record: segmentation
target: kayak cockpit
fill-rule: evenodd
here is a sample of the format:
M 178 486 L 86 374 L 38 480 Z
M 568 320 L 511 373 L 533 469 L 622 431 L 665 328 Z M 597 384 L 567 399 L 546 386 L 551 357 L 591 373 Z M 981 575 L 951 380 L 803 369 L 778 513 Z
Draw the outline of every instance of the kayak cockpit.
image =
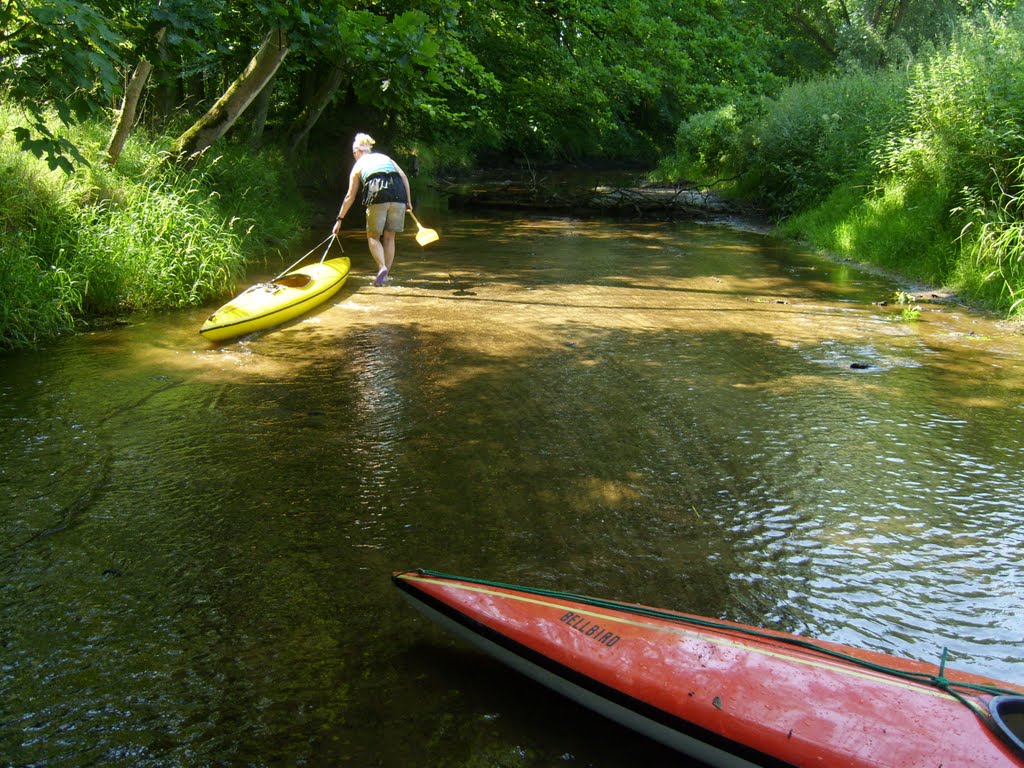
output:
M 1003 695 L 993 698 L 989 704 L 989 710 L 1002 736 L 1010 742 L 1020 754 L 1024 754 L 1024 696 Z
M 312 279 L 309 275 L 298 273 L 300 274 L 291 274 L 274 280 L 270 285 L 277 286 L 282 286 L 292 288 L 303 288 L 309 285 Z

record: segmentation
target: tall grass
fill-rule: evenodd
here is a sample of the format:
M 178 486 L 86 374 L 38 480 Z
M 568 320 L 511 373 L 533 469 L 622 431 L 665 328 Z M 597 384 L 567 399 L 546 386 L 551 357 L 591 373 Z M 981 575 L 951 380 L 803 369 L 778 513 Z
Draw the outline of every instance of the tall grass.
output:
M 167 162 L 168 138 L 135 134 L 115 170 L 103 167 L 99 161 L 109 127 L 98 123 L 77 128 L 72 138 L 93 164 L 70 177 L 51 170 L 13 145 L 10 129 L 21 121 L 17 109 L 0 105 L 0 349 L 28 348 L 73 326 L 77 318 L 90 314 L 104 315 L 171 307 L 195 306 L 233 290 L 249 262 L 301 235 L 307 212 L 284 160 L 271 151 L 257 153 L 227 144 L 189 170 Z
M 1006 18 L 987 14 L 960 28 L 948 47 L 929 56 L 914 67 L 908 89 L 908 111 L 899 131 L 893 131 L 875 158 L 881 188 L 899 185 L 917 198 L 926 197 L 937 204 L 907 211 L 918 220 L 923 236 L 904 239 L 904 261 L 911 262 L 917 255 L 931 256 L 937 279 L 974 301 L 1012 315 L 1021 313 L 1024 278 L 1020 195 L 1024 162 L 1024 8 Z M 929 233 L 941 232 L 948 245 L 938 258 L 926 248 Z M 866 207 L 878 196 L 878 192 L 864 202 Z
M 68 251 L 75 236 L 76 207 L 59 194 L 59 180 L 56 174 L 46 172 L 44 165 L 14 148 L 11 141 L 12 119 L 8 112 L 0 109 L 0 349 L 31 347 L 41 340 L 73 326 L 75 316 L 81 312 L 84 287 L 80 276 L 71 266 Z
M 955 278 L 964 291 L 981 298 L 1012 315 L 1024 314 L 1024 157 L 1019 157 L 1012 176 L 1016 182 L 1000 184 L 1000 194 L 995 201 L 984 201 L 975 197 L 977 205 L 969 215 L 972 221 L 963 229 L 961 259 L 957 262 Z

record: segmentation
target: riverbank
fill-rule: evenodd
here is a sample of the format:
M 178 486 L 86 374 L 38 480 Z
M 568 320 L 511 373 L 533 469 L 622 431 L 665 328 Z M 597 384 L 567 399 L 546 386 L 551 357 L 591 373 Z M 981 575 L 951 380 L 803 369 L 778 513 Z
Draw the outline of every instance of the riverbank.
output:
M 669 219 L 745 215 L 754 211 L 752 206 L 725 199 L 713 191 L 694 185 L 663 185 L 633 184 L 621 185 L 599 184 L 583 187 L 568 184 L 556 186 L 542 186 L 505 179 L 496 181 L 442 182 L 434 186 L 447 197 L 450 208 L 458 210 L 496 210 L 535 211 L 584 217 L 645 218 Z
M 168 162 L 168 137 L 149 137 L 139 130 L 113 169 L 102 164 L 108 128 L 100 123 L 75 127 L 74 140 L 90 162 L 71 175 L 53 169 L 16 146 L 11 130 L 0 130 L 0 216 L 3 221 L 0 266 L 0 350 L 30 349 L 60 334 L 75 330 L 86 318 L 115 318 L 131 312 L 197 306 L 233 291 L 251 263 L 287 246 L 303 233 L 310 214 L 294 180 L 294 170 L 274 151 L 252 152 L 245 146 L 228 143 L 187 169 Z M 0 105 L 0 129 L 18 126 L 19 114 Z

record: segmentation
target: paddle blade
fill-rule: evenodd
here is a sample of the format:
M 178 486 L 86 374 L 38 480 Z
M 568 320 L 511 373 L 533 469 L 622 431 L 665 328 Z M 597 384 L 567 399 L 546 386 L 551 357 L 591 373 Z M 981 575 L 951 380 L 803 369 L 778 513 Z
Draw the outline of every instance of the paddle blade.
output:
M 408 209 L 408 213 L 412 218 L 418 229 L 416 237 L 417 242 L 422 246 L 439 240 L 439 236 L 436 231 L 432 229 L 424 228 L 412 211 Z
M 421 227 L 416 236 L 416 241 L 422 246 L 438 241 L 439 237 L 438 233 L 434 230 Z

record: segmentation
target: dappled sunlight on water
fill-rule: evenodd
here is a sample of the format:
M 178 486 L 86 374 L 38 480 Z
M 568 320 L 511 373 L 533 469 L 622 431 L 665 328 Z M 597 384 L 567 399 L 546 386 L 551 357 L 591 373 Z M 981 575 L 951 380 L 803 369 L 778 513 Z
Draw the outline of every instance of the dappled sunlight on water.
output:
M 9 356 L 0 375 L 0 483 L 10 501 L 2 520 L 3 684 L 19 709 L 0 725 L 0 743 L 16 745 L 15 762 L 103 763 L 141 754 L 151 762 L 472 765 L 481 753 L 507 765 L 670 765 L 676 758 L 527 685 L 436 634 L 399 604 L 387 579 L 391 571 L 418 566 L 719 616 L 932 660 L 948 645 L 953 665 L 1024 683 L 1020 596 L 1024 460 L 1024 340 L 1013 329 L 958 306 L 923 302 L 920 322 L 901 322 L 886 279 L 755 234 L 685 224 L 438 217 L 441 241 L 422 249 L 403 237 L 390 284 L 377 289 L 362 237 L 345 234 L 353 269 L 347 286 L 323 308 L 277 329 L 215 346 L 197 335 L 212 307 L 140 319 L 128 328 L 88 333 L 33 354 Z

